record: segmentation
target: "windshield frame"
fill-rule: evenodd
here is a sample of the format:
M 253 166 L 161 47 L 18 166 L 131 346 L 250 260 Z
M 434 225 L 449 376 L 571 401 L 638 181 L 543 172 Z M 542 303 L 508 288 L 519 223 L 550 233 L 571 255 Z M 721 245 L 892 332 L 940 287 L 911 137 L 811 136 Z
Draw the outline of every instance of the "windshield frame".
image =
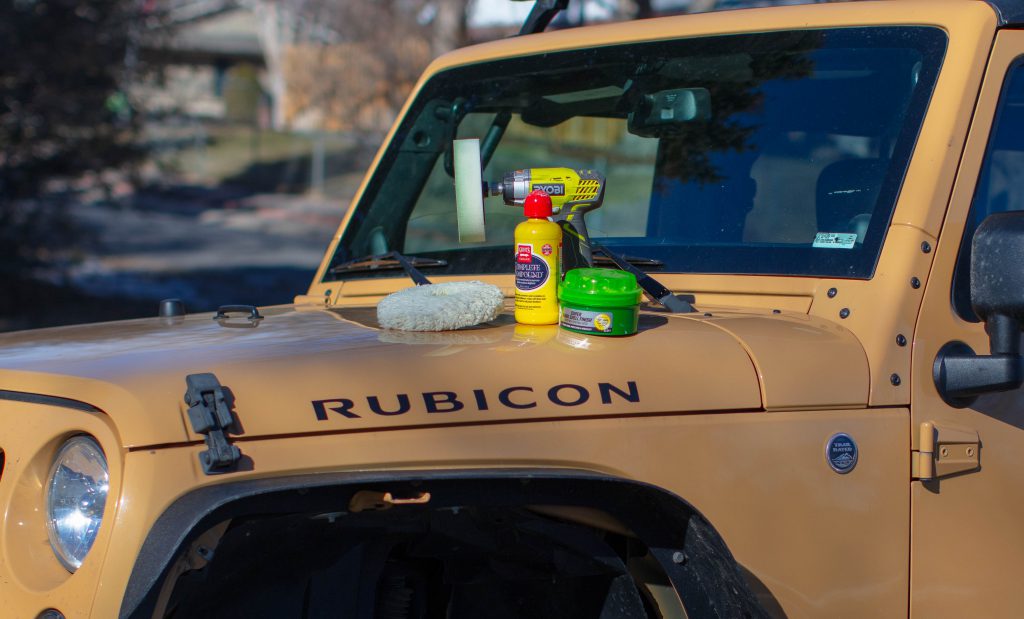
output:
M 699 36 L 667 41 L 632 42 L 598 48 L 581 48 L 494 60 L 484 63 L 458 66 L 438 72 L 425 81 L 392 136 L 349 219 L 321 281 L 328 282 L 395 276 L 388 273 L 335 274 L 330 270 L 339 263 L 359 257 L 348 249 L 378 197 L 399 152 L 417 130 L 417 122 L 426 107 L 436 101 L 452 83 L 465 82 L 472 74 L 526 72 L 539 62 L 550 64 L 582 54 L 610 55 L 617 50 L 641 50 L 650 46 L 675 46 L 698 45 L 723 39 L 768 40 L 796 33 L 823 33 L 840 44 L 845 40 L 884 47 L 884 30 L 915 35 L 918 48 L 928 60 L 920 72 L 920 82 L 926 86 L 914 89 L 891 159 L 879 197 L 878 217 L 873 217 L 863 257 L 857 264 L 849 264 L 849 254 L 833 251 L 818 252 L 814 260 L 779 259 L 782 254 L 803 251 L 803 247 L 768 252 L 762 247 L 753 245 L 718 248 L 705 245 L 698 246 L 645 243 L 643 238 L 618 239 L 614 237 L 601 241 L 619 251 L 678 265 L 680 253 L 686 253 L 685 268 L 653 268 L 663 272 L 742 275 L 774 275 L 871 279 L 874 274 L 902 185 L 919 137 L 949 46 L 948 33 L 939 27 L 914 25 L 881 25 L 858 27 L 826 27 L 804 30 Z M 447 268 L 431 271 L 431 275 L 508 274 L 512 264 L 508 257 L 512 243 L 509 237 L 508 245 L 484 247 L 465 246 L 455 250 L 417 252 L 418 256 L 448 260 Z M 721 269 L 720 251 L 730 252 L 752 267 L 736 270 Z

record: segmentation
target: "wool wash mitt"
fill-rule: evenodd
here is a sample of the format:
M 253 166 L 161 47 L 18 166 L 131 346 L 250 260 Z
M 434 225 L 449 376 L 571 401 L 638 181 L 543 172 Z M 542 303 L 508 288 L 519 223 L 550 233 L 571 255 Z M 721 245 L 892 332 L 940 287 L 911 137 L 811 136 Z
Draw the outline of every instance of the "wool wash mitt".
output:
M 444 331 L 468 327 L 494 320 L 502 311 L 504 296 L 498 287 L 478 281 L 450 282 L 417 286 L 398 291 L 382 299 L 377 306 L 378 322 L 382 328 L 410 331 Z

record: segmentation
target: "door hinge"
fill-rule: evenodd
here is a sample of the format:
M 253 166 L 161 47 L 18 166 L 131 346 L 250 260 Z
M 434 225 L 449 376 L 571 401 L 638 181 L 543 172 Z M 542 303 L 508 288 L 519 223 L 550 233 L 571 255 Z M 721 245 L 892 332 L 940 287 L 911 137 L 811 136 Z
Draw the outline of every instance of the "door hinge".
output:
M 200 453 L 198 457 L 205 474 L 212 475 L 232 471 L 241 457 L 240 449 L 230 443 L 227 436 L 229 432 L 238 432 L 231 410 L 230 391 L 226 392 L 213 373 L 208 373 L 187 375 L 186 380 L 187 390 L 185 396 L 185 402 L 189 407 L 187 412 L 193 431 L 204 436 L 207 450 Z
M 919 450 L 912 451 L 912 478 L 924 481 L 937 479 L 955 474 L 980 469 L 980 436 L 975 430 L 930 421 L 922 423 L 919 429 Z

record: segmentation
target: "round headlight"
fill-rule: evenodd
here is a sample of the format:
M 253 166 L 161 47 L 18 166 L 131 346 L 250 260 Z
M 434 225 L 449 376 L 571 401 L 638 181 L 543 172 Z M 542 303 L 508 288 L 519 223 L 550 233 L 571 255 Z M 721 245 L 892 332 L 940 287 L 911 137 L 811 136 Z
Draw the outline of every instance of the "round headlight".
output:
M 47 527 L 51 545 L 57 557 L 66 569 L 73 572 L 79 567 L 95 541 L 102 519 L 109 488 L 109 478 L 107 464 L 102 450 L 94 439 L 84 436 L 75 436 L 66 442 L 58 452 L 50 472 L 46 490 Z

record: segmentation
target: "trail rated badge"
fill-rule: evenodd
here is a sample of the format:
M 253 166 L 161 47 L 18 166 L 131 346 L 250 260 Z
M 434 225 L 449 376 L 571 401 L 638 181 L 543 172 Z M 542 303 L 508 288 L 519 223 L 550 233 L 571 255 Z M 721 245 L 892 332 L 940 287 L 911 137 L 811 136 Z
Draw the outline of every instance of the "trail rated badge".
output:
M 858 460 L 858 448 L 854 440 L 847 434 L 843 433 L 839 433 L 832 436 L 828 441 L 826 447 L 826 459 L 830 467 L 836 472 L 840 474 L 844 474 L 848 473 L 854 469 Z

